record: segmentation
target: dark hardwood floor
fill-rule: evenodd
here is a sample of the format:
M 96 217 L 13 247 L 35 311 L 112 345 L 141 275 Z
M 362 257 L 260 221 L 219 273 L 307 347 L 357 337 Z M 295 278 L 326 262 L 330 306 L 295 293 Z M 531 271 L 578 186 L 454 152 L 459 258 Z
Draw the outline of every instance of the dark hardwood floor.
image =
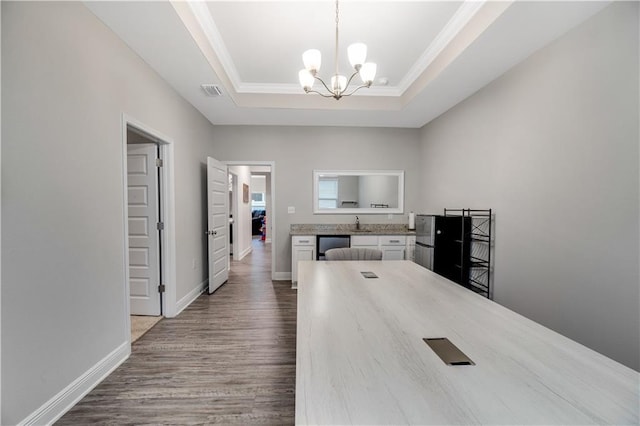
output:
M 296 293 L 289 282 L 271 282 L 270 246 L 254 239 L 252 253 L 241 261 L 232 263 L 229 280 L 212 295 L 203 294 L 176 318 L 164 319 L 133 345 L 131 357 L 56 423 L 60 425 L 121 424 L 279 424 L 294 424 L 295 408 L 295 385 Z

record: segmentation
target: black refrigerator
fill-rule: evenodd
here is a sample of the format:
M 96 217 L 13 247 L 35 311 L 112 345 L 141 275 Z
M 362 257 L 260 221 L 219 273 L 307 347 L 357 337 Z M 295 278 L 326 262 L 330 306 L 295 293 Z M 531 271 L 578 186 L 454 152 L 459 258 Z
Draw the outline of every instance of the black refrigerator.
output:
M 471 217 L 456 216 L 426 215 L 416 215 L 416 249 L 415 262 L 455 282 L 465 286 L 469 284 L 470 264 L 470 248 Z
M 457 216 L 435 216 L 434 226 L 435 230 L 434 237 L 433 271 L 455 282 L 464 286 L 468 286 L 470 270 L 470 240 L 469 235 L 471 231 L 471 217 Z

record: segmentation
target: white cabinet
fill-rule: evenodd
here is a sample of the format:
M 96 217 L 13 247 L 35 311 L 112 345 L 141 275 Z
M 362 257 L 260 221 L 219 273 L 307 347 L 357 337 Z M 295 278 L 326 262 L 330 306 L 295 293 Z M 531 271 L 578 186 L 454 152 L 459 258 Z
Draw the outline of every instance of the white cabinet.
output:
M 358 234 L 350 236 L 350 247 L 359 248 L 370 248 L 382 250 L 383 256 L 382 260 L 414 260 L 415 246 L 415 236 L 411 235 L 373 235 L 369 234 L 365 235 Z M 316 261 L 316 236 L 312 235 L 306 236 L 297 236 L 292 236 L 292 252 L 291 279 L 293 288 L 297 288 L 298 274 L 298 261 Z
M 371 248 L 378 249 L 379 243 L 379 237 L 376 235 L 351 235 L 351 241 L 350 246 L 353 248 Z
M 382 250 L 383 256 L 382 260 L 405 260 L 405 246 L 381 246 L 380 249 Z
M 385 235 L 379 237 L 379 241 L 380 249 L 383 254 L 383 260 L 405 260 L 406 240 L 406 236 L 389 236 Z
M 368 248 L 378 249 L 382 251 L 383 255 L 383 260 L 403 260 L 406 258 L 407 250 L 407 236 L 403 235 L 351 235 L 351 247 Z M 415 236 L 413 242 L 415 243 Z
M 297 288 L 298 261 L 305 260 L 316 260 L 316 236 L 292 236 L 292 275 L 291 279 L 293 288 Z

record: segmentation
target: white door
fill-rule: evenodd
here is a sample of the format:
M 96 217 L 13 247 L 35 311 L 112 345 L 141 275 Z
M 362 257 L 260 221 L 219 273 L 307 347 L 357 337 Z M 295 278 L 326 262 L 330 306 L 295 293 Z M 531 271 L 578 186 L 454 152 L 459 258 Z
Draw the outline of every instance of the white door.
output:
M 228 177 L 226 165 L 208 156 L 207 161 L 207 194 L 208 228 L 207 232 L 208 240 L 209 289 L 209 293 L 212 293 L 228 279 L 228 264 L 229 260 L 228 243 L 229 214 L 228 197 Z
M 160 255 L 158 221 L 159 223 L 158 176 L 156 165 L 157 147 L 154 143 L 128 145 L 127 169 L 128 177 L 128 220 L 130 295 L 130 311 L 132 315 L 152 315 L 156 316 L 161 314 L 161 305 L 159 289 L 160 281 Z

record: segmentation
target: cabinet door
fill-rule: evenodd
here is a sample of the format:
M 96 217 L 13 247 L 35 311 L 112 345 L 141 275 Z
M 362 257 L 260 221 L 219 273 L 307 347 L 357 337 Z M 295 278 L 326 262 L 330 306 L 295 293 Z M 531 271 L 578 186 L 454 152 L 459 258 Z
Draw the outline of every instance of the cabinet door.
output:
M 383 253 L 383 257 L 382 260 L 405 260 L 405 248 L 402 246 L 382 246 L 381 249 Z
M 315 261 L 315 246 L 293 246 L 292 255 L 292 283 L 297 283 L 298 271 L 298 262 L 308 260 Z

